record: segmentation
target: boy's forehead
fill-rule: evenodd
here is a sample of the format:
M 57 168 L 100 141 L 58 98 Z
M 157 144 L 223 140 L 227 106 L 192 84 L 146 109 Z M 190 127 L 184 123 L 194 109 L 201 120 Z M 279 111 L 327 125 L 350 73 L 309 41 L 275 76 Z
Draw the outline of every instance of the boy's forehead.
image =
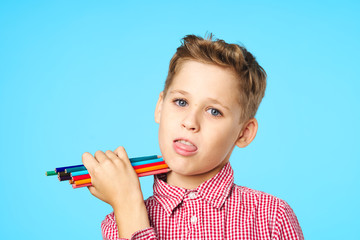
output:
M 168 88 L 169 93 L 178 93 L 191 95 L 208 98 L 215 99 L 229 103 L 234 101 L 238 102 L 239 94 L 239 84 L 237 78 L 232 70 L 212 64 L 208 64 L 190 60 L 183 63 L 179 71 L 175 75 L 172 83 Z

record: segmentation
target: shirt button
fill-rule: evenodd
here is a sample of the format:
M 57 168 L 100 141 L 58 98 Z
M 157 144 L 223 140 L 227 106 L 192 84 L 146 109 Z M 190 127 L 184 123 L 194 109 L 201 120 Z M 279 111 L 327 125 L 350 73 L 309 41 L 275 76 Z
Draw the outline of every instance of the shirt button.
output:
M 190 192 L 189 195 L 190 200 L 191 199 L 195 199 L 197 197 L 197 193 L 195 192 Z
M 196 224 L 197 220 L 197 217 L 196 216 L 192 216 L 190 220 L 192 224 Z

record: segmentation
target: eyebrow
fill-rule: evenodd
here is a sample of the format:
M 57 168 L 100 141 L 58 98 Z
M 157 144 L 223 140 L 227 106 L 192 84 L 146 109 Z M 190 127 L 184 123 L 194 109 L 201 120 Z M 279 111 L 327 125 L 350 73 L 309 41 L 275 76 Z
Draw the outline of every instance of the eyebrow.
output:
M 208 98 L 206 99 L 217 104 L 230 111 L 230 108 L 224 105 L 216 99 L 212 98 Z M 182 90 L 173 90 L 169 92 L 172 94 L 179 93 L 184 95 L 188 95 L 190 94 L 186 91 Z
M 190 94 L 186 91 L 182 90 L 173 90 L 169 92 L 172 94 L 176 93 L 180 93 L 184 95 L 188 95 Z

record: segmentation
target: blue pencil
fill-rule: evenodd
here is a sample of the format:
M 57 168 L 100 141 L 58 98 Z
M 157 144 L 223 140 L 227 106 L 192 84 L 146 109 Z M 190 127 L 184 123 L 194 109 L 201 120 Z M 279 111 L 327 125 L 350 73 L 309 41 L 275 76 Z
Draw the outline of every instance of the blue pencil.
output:
M 66 168 L 80 167 L 84 165 L 75 165 L 73 166 L 69 166 L 63 167 L 55 168 L 55 172 L 57 173 L 60 172 L 64 172 Z
M 156 158 L 158 159 L 144 160 L 146 161 L 136 162 L 132 162 L 131 165 L 133 166 L 137 166 L 146 164 L 160 162 L 164 160 L 161 158 Z
M 135 166 L 139 166 L 151 163 L 162 162 L 163 160 L 162 158 L 157 158 L 159 159 L 146 160 L 141 162 L 137 162 L 130 164 L 134 167 Z M 87 170 L 84 170 L 80 171 L 76 171 L 70 172 L 72 177 L 82 175 L 88 174 L 88 171 Z
M 154 159 L 161 158 L 161 156 L 156 155 L 153 155 L 149 156 L 139 157 L 133 158 L 129 158 L 130 162 L 132 163 L 139 162 L 141 161 Z
M 71 177 L 82 175 L 89 174 L 87 170 L 83 170 L 83 171 L 72 172 L 70 173 Z
M 85 166 L 81 166 L 79 167 L 75 167 L 67 168 L 65 169 L 65 173 L 77 172 L 78 171 L 86 170 Z
M 132 163 L 130 164 L 134 167 L 135 166 L 140 166 L 146 164 L 160 162 L 164 161 L 163 160 L 162 158 L 158 158 L 158 159 L 147 160 L 139 162 Z M 70 172 L 72 177 L 82 175 L 88 174 L 88 171 L 87 170 L 84 170 L 80 171 L 76 171 Z
M 156 159 L 161 158 L 161 156 L 155 155 L 150 155 L 152 156 L 147 156 L 132 158 L 129 159 L 131 163 L 141 162 L 147 160 Z M 70 166 L 55 168 L 55 172 L 57 173 L 59 172 L 63 172 L 67 169 L 79 167 L 84 167 L 84 165 L 73 165 L 75 166 Z

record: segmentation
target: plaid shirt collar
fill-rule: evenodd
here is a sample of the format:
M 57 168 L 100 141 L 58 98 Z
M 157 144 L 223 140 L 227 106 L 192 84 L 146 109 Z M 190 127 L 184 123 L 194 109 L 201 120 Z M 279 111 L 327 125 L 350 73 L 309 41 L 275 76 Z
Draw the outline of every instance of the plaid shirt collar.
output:
M 234 172 L 229 162 L 215 176 L 201 184 L 194 190 L 187 190 L 187 189 L 169 185 L 164 180 L 166 179 L 166 175 L 159 175 L 155 176 L 154 185 L 154 197 L 162 206 L 168 214 L 170 216 L 175 208 L 182 203 L 184 199 L 188 194 L 190 192 L 196 192 L 199 197 L 215 208 L 221 208 L 231 191 L 232 187 L 234 183 Z

